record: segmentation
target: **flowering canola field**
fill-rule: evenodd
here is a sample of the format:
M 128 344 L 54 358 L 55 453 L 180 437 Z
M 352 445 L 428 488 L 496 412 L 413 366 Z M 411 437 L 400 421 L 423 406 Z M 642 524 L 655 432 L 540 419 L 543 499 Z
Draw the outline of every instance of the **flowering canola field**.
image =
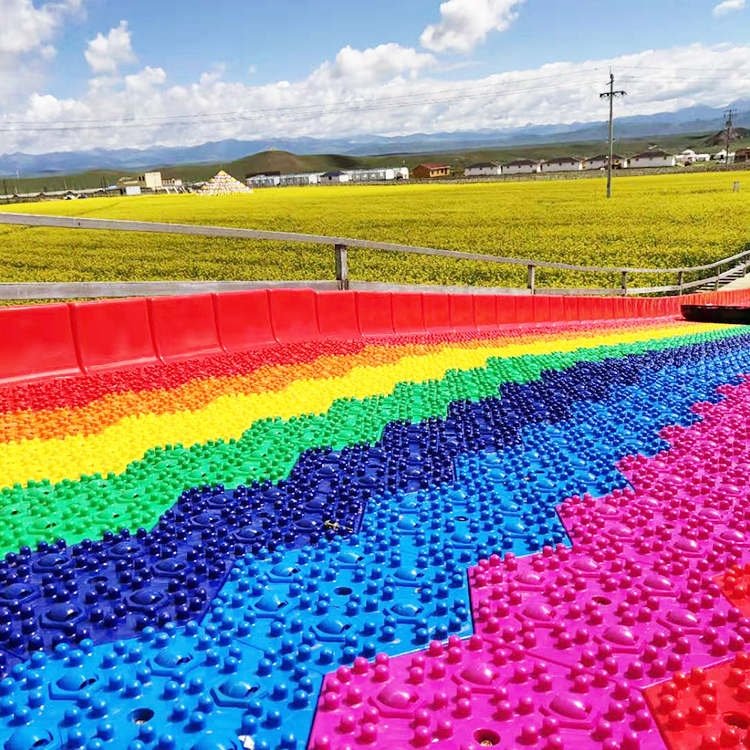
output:
M 750 171 L 629 177 L 616 176 L 613 200 L 606 201 L 603 182 L 597 179 L 470 184 L 355 186 L 255 190 L 255 194 L 222 197 L 170 196 L 84 200 L 10 206 L 2 210 L 94 217 L 207 224 L 324 234 L 589 265 L 673 266 L 703 264 L 739 252 L 747 246 L 746 228 L 750 222 Z M 4 280 L 260 279 L 333 278 L 332 251 L 328 248 L 183 237 L 123 235 L 0 226 L 0 258 Z M 425 283 L 524 286 L 525 269 L 351 250 L 350 267 L 353 279 Z M 540 270 L 538 285 L 602 286 L 602 277 Z M 732 193 L 732 182 L 739 180 L 745 192 Z M 660 282 L 659 277 L 640 277 L 644 284 Z M 608 285 L 619 286 L 619 278 L 611 278 Z

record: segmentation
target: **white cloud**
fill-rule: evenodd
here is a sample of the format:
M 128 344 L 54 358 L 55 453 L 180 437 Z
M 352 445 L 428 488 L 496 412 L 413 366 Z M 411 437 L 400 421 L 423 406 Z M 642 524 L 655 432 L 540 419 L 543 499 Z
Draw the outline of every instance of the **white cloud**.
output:
M 132 93 L 144 93 L 156 86 L 163 84 L 166 80 L 166 72 L 161 68 L 147 66 L 137 73 L 129 75 L 125 77 L 125 86 L 126 90 Z
M 32 95 L 21 108 L 0 116 L 0 128 L 4 129 L 2 150 L 35 153 L 60 150 L 194 144 L 228 138 L 265 140 L 276 137 L 345 137 L 367 134 L 395 135 L 410 133 L 512 128 L 527 125 L 604 121 L 607 111 L 598 94 L 604 90 L 610 64 L 615 70 L 617 87 L 627 89 L 628 96 L 617 101 L 617 115 L 647 115 L 702 104 L 721 107 L 746 95 L 746 83 L 750 76 L 750 45 L 697 45 L 646 51 L 616 58 L 575 63 L 565 61 L 478 78 L 468 70 L 462 80 L 439 79 L 440 67 L 428 56 L 395 45 L 365 50 L 344 49 L 332 60 L 321 65 L 305 78 L 252 85 L 245 80 L 229 81 L 209 71 L 188 85 L 168 85 L 168 70 L 148 66 L 128 76 L 100 76 L 92 79 L 86 92 L 79 98 L 59 99 L 51 95 Z M 100 122 L 100 127 L 67 127 L 71 120 Z
M 491 30 L 504 31 L 516 20 L 518 14 L 517 9 L 525 0 L 447 0 L 440 5 L 440 23 L 429 25 L 425 28 L 420 38 L 422 46 L 435 52 L 452 52 L 467 53 L 478 44 L 482 42 Z M 728 0 L 733 3 L 739 0 Z
M 412 48 L 406 48 L 393 42 L 362 50 L 358 50 L 348 46 L 341 49 L 333 62 L 324 62 L 312 76 L 324 79 L 344 82 L 349 86 L 381 82 L 405 74 L 414 78 L 421 70 L 437 64 L 432 54 L 418 52 Z
M 82 0 L 68 0 L 64 2 L 47 2 L 36 7 L 31 0 L 0 0 L 0 54 L 15 55 L 35 51 L 48 42 L 59 29 L 66 16 L 82 7 Z
M 721 17 L 733 12 L 739 11 L 744 9 L 746 5 L 746 0 L 725 0 L 713 7 L 713 13 L 714 17 Z
M 83 0 L 66 0 L 33 4 L 32 0 L 0 0 L 0 105 L 7 105 L 20 96 L 34 90 L 43 83 L 43 63 L 54 57 L 56 50 L 50 42 L 59 32 L 67 19 L 79 12 L 83 6 Z
M 87 48 L 84 52 L 85 58 L 94 74 L 115 74 L 121 65 L 135 62 L 136 58 L 131 45 L 131 35 L 127 22 L 123 20 L 118 26 L 111 29 L 106 36 L 100 33 L 93 39 L 88 42 Z

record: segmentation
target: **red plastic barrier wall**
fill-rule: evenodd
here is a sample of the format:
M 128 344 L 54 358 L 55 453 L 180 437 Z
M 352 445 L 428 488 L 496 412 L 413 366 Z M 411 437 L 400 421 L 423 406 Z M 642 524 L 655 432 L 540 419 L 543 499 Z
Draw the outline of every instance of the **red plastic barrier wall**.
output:
M 506 295 L 502 296 L 498 295 L 496 298 L 496 320 L 499 325 L 513 324 L 518 322 L 518 301 L 525 298 L 514 295 Z
M 149 300 L 152 329 L 158 355 L 165 361 L 215 354 L 222 351 L 217 327 L 213 296 L 209 294 L 197 294 L 194 295 L 153 298 Z
M 157 362 L 158 358 L 150 323 L 148 300 L 141 298 L 111 300 L 106 303 L 89 302 L 70 305 L 80 364 L 84 371 L 89 372 L 121 366 L 152 364 Z
M 535 310 L 534 298 L 530 296 L 517 296 L 515 299 L 516 303 L 515 308 L 515 323 L 530 323 L 535 322 L 534 310 Z
M 263 348 L 277 344 L 273 332 L 268 294 L 268 289 L 232 292 L 213 295 L 220 341 L 224 349 L 230 352 L 241 351 L 253 348 Z
M 279 343 L 293 343 L 301 341 L 314 341 L 322 339 L 318 326 L 315 293 L 312 289 L 270 289 L 269 294 L 271 319 L 275 337 Z
M 550 298 L 546 296 L 537 295 L 531 298 L 532 306 L 532 322 L 551 322 Z
M 451 321 L 449 301 L 446 295 L 435 293 L 423 293 L 423 301 L 424 321 L 426 330 L 433 332 L 445 332 L 451 330 Z
M 467 330 L 476 329 L 474 318 L 474 296 L 466 294 L 453 294 L 449 296 L 450 319 L 451 327 L 455 330 Z
M 750 289 L 664 298 L 576 297 L 548 295 L 449 295 L 441 293 L 340 292 L 315 292 L 309 288 L 261 290 L 215 294 L 0 308 L 0 384 L 116 368 L 235 351 L 331 338 L 346 339 L 457 330 L 491 330 L 494 325 L 679 316 L 682 304 L 750 304 Z
M 485 330 L 494 328 L 497 324 L 497 299 L 495 295 L 476 295 L 474 299 L 474 320 L 476 327 L 480 330 Z
M 49 376 L 62 376 L 80 373 L 80 365 L 77 356 L 69 307 L 65 304 L 0 308 L 0 382 L 11 382 Z
M 393 325 L 395 333 L 404 335 L 424 332 L 426 328 L 424 318 L 423 294 L 418 293 L 398 293 L 392 295 L 392 305 Z
M 317 314 L 320 334 L 325 338 L 334 338 L 351 340 L 361 338 L 357 316 L 356 293 L 348 291 L 316 292 Z
M 360 330 L 363 336 L 386 336 L 394 334 L 394 329 L 392 305 L 392 294 L 388 292 L 356 292 L 358 322 Z

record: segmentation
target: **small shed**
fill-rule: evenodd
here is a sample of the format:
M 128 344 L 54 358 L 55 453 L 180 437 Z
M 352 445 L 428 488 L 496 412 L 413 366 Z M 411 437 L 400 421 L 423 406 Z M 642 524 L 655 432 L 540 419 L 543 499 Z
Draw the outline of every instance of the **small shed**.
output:
M 496 162 L 490 161 L 488 162 L 481 162 L 468 165 L 464 171 L 464 176 L 467 177 L 492 176 L 497 176 L 502 174 L 502 166 Z
M 424 163 L 418 165 L 412 169 L 412 176 L 418 178 L 427 179 L 431 179 L 450 176 L 451 172 L 451 168 L 449 164 L 435 163 Z

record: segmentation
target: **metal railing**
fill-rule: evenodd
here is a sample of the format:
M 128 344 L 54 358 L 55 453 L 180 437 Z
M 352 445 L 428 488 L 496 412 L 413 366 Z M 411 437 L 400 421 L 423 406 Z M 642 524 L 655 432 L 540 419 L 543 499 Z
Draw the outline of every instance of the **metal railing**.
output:
M 145 296 L 247 289 L 270 286 L 331 288 L 343 290 L 353 288 L 411 289 L 418 288 L 422 291 L 466 291 L 468 287 L 421 286 L 356 282 L 349 277 L 347 252 L 349 248 L 433 256 L 461 260 L 526 267 L 526 288 L 470 287 L 473 293 L 554 294 L 559 295 L 617 295 L 678 294 L 712 284 L 717 290 L 723 281 L 739 268 L 750 268 L 750 249 L 709 264 L 676 268 L 647 268 L 580 265 L 422 247 L 330 236 L 213 226 L 67 217 L 0 212 L 0 224 L 26 226 L 126 232 L 140 232 L 328 245 L 334 250 L 335 281 L 270 282 L 266 281 L 156 281 L 134 282 L 34 282 L 0 283 L 0 300 L 114 297 L 137 295 Z M 553 269 L 563 271 L 615 275 L 621 280 L 618 287 L 540 288 L 537 283 L 537 269 Z M 631 286 L 631 277 L 643 274 L 676 275 L 676 284 L 657 286 Z M 688 282 L 684 276 L 698 274 L 706 271 L 716 272 Z

